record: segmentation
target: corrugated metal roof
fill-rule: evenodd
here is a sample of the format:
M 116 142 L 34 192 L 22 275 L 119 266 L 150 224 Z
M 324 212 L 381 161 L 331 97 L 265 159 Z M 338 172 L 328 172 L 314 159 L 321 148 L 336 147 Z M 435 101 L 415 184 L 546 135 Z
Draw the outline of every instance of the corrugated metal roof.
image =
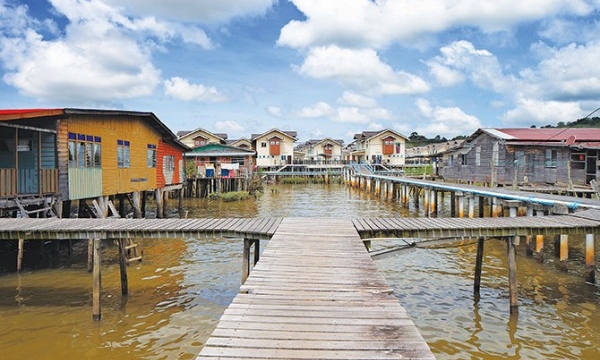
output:
M 480 129 L 491 134 L 497 134 L 500 138 L 523 141 L 566 141 L 572 138 L 575 142 L 588 141 L 600 141 L 600 128 L 512 128 L 500 129 Z

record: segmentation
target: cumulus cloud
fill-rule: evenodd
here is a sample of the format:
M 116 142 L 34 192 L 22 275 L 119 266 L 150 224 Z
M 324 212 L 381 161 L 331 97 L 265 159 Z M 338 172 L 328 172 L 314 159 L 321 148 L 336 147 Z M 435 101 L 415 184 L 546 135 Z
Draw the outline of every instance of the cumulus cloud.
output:
M 295 68 L 299 73 L 313 78 L 330 79 L 338 80 L 347 85 L 362 89 L 375 95 L 388 94 L 414 94 L 426 92 L 430 89 L 426 82 L 419 77 L 402 71 L 396 71 L 381 61 L 376 51 L 369 49 L 351 49 L 334 46 L 312 48 L 308 53 L 302 65 Z
M 261 15 L 270 9 L 277 0 L 221 0 L 217 1 L 211 0 L 172 0 L 168 1 L 160 0 L 130 0 L 126 1 L 118 0 L 103 0 L 107 3 L 117 7 L 121 7 L 125 8 L 127 12 L 144 16 L 155 16 L 177 21 L 209 23 L 221 23 L 236 18 Z
M 585 0 L 540 0 L 533 2 L 518 0 L 500 0 L 492 2 L 484 2 L 477 0 L 415 0 L 393 1 L 351 0 L 291 0 L 298 9 L 306 16 L 306 20 L 295 20 L 288 23 L 282 30 L 278 40 L 278 44 L 298 48 L 304 48 L 334 44 L 341 46 L 348 46 L 352 44 L 359 47 L 372 46 L 376 48 L 383 48 L 395 42 L 404 43 L 411 43 L 423 36 L 447 30 L 456 27 L 468 26 L 477 27 L 486 32 L 505 30 L 517 24 L 536 20 L 562 13 L 577 15 L 589 14 L 593 9 Z
M 507 112 L 502 118 L 506 126 L 527 127 L 531 125 L 539 125 L 543 126 L 549 124 L 555 124 L 559 121 L 572 121 L 580 117 L 584 116 L 584 112 L 580 107 L 578 102 L 546 101 L 534 99 L 520 99 L 517 103 L 515 108 Z
M 432 106 L 428 100 L 424 99 L 417 99 L 416 105 L 422 117 L 426 119 L 427 123 L 417 127 L 414 131 L 429 137 L 440 135 L 446 137 L 453 137 L 458 135 L 469 134 L 481 127 L 481 123 L 477 117 L 464 113 L 459 107 L 448 107 Z
M 192 84 L 186 79 L 179 77 L 173 77 L 164 82 L 165 88 L 165 93 L 170 96 L 177 99 L 187 101 L 216 102 L 221 102 L 226 100 L 226 97 L 219 92 L 215 87 L 210 87 L 200 84 Z
M 328 103 L 324 102 L 319 102 L 307 107 L 303 108 L 293 114 L 293 116 L 303 118 L 314 118 L 327 117 L 333 114 L 334 110 Z
M 269 106 L 268 108 L 267 106 L 267 111 L 271 116 L 279 118 L 282 117 L 282 109 L 279 107 L 273 106 Z
M 476 49 L 472 43 L 464 40 L 460 40 L 443 47 L 439 50 L 441 54 L 426 63 L 430 68 L 430 72 L 439 84 L 446 86 L 451 86 L 468 79 L 477 86 L 483 89 L 494 91 L 502 92 L 512 88 L 513 82 L 511 78 L 503 73 L 501 66 L 496 56 L 487 50 L 483 49 Z
M 372 108 L 377 106 L 377 102 L 375 99 L 350 91 L 345 91 L 342 95 L 338 100 L 340 103 L 351 106 L 355 106 L 363 108 Z
M 225 120 L 221 121 L 217 121 L 215 124 L 215 128 L 217 131 L 228 132 L 233 132 L 240 133 L 245 131 L 245 127 L 235 121 L 231 120 Z

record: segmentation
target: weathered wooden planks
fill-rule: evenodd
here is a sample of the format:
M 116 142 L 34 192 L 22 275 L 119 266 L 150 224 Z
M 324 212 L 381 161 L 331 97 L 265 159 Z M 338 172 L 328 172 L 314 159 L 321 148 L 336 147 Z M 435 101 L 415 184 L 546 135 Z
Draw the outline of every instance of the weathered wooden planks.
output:
M 282 221 L 252 272 L 227 310 L 197 359 L 236 359 L 255 358 L 288 359 L 395 359 L 401 358 L 434 359 L 431 351 L 382 276 L 371 259 L 350 219 L 307 219 L 287 218 Z

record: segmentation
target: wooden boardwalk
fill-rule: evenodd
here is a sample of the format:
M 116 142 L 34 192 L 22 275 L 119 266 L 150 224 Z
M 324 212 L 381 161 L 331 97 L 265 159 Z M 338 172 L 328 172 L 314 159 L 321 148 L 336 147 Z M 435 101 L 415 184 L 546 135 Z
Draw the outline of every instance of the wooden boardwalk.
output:
M 197 359 L 242 359 L 246 358 L 277 359 L 434 359 L 431 351 L 371 259 L 350 219 L 324 218 L 284 218 L 255 267 L 231 305 L 225 312 Z

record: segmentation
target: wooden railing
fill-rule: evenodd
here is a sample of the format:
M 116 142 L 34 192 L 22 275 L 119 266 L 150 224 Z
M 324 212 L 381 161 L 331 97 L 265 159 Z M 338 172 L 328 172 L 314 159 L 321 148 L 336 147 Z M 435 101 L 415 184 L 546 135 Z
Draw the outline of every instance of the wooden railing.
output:
M 0 170 L 0 197 L 13 197 L 18 195 L 31 194 L 45 194 L 56 193 L 58 190 L 58 169 L 23 169 L 5 168 Z
M 39 191 L 42 194 L 54 193 L 58 192 L 58 169 L 40 169 L 39 173 L 40 179 L 39 183 L 40 187 Z
M 0 197 L 11 197 L 17 195 L 17 170 L 13 168 L 14 169 L 6 169 L 8 168 L 0 169 Z

